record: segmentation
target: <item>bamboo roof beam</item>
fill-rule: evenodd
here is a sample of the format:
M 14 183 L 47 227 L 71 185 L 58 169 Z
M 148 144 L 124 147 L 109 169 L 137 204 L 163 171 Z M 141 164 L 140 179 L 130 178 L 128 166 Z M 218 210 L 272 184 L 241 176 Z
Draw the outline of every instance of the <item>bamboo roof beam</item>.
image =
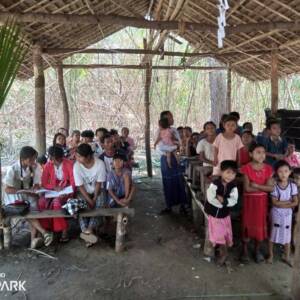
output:
M 82 24 L 110 24 L 126 26 L 130 26 L 138 28 L 144 28 L 160 30 L 179 30 L 182 25 L 182 22 L 173 20 L 169 21 L 152 21 L 139 18 L 117 15 L 107 15 L 99 14 L 95 15 L 89 14 L 80 15 L 76 14 L 60 14 L 38 13 L 22 13 L 0 12 L 0 22 L 4 22 L 8 17 L 15 17 L 18 22 L 23 23 L 30 23 L 34 22 L 43 23 L 50 23 L 73 24 L 77 23 Z M 272 22 L 250 23 L 233 26 L 226 26 L 226 35 L 242 33 L 242 32 L 247 33 L 261 31 L 268 32 L 268 31 L 272 32 L 278 30 L 300 31 L 300 22 L 296 21 L 292 21 L 290 22 Z M 184 27 L 186 31 L 196 31 L 217 33 L 217 26 L 205 24 L 188 22 L 184 22 Z

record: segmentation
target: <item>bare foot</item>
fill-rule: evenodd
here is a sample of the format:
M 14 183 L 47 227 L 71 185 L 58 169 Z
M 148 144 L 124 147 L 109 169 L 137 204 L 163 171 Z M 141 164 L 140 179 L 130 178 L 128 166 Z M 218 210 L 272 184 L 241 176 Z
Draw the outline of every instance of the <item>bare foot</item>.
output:
M 265 261 L 269 264 L 273 264 L 273 257 L 268 257 L 269 258 Z
M 293 265 L 289 257 L 286 257 L 284 254 L 282 257 L 282 261 L 288 265 L 288 266 L 293 267 Z
M 219 266 L 223 266 L 225 264 L 227 257 L 226 255 L 220 255 L 217 261 L 217 265 Z

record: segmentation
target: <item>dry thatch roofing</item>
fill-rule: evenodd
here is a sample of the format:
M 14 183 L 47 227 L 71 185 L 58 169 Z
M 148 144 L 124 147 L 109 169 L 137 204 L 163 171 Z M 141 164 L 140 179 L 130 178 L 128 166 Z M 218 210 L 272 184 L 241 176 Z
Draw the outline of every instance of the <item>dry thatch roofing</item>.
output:
M 125 16 L 145 16 L 150 9 L 153 19 L 170 19 L 216 25 L 219 13 L 217 0 L 118 0 L 1 0 L 0 7 L 0 12 L 8 12 L 66 14 L 113 14 Z M 270 78 L 271 60 L 271 54 L 249 55 L 243 51 L 262 50 L 273 48 L 279 48 L 278 64 L 279 75 L 282 76 L 300 71 L 300 32 L 275 29 L 267 32 L 239 33 L 225 37 L 223 49 L 217 49 L 217 38 L 215 33 L 190 31 L 176 32 L 193 45 L 197 51 L 226 53 L 228 51 L 237 51 L 241 53 L 231 56 L 227 55 L 219 59 L 224 63 L 230 63 L 233 70 L 245 77 L 252 80 L 262 80 Z M 27 36 L 30 43 L 39 42 L 46 48 L 85 48 L 123 28 L 123 26 L 114 24 L 100 24 L 96 26 L 92 24 L 47 24 L 34 22 L 36 23 L 23 23 L 22 27 Z M 229 26 L 249 23 L 287 21 L 298 21 L 300 14 L 300 1 L 280 0 L 229 0 L 230 9 L 227 13 L 227 22 Z M 19 78 L 30 78 L 33 74 L 31 53 L 29 52 L 20 70 Z M 50 65 L 45 61 L 45 69 Z M 51 57 L 45 58 L 51 63 Z

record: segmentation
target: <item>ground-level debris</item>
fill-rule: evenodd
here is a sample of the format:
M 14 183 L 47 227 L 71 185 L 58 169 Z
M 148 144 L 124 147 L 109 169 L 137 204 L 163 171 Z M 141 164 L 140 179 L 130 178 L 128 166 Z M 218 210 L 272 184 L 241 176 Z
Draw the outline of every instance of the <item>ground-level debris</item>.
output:
M 58 258 L 50 255 L 42 251 L 36 249 L 30 248 L 28 248 L 26 249 L 37 253 L 42 255 L 46 257 L 54 260 L 58 260 Z
M 178 296 L 167 298 L 167 300 L 171 300 L 190 299 L 200 299 L 219 298 L 230 298 L 228 299 L 234 298 L 241 299 L 244 297 L 252 297 L 250 298 L 257 297 L 268 297 L 276 295 L 273 293 L 263 292 L 261 293 L 250 293 L 230 294 L 210 294 L 192 295 L 182 296 Z
M 198 249 L 201 248 L 201 244 L 199 243 L 195 244 L 193 246 L 194 249 Z

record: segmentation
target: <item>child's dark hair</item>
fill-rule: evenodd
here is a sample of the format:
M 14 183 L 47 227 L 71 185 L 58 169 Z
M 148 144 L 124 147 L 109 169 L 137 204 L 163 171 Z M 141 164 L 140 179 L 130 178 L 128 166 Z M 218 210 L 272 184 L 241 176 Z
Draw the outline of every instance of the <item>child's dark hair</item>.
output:
M 105 140 L 111 138 L 111 134 L 109 133 L 107 133 L 103 135 L 100 140 L 101 143 L 104 144 Z
M 238 122 L 239 119 L 240 121 L 240 114 L 238 112 L 234 111 L 232 112 L 231 113 L 230 111 L 229 116 L 232 116 L 236 118 Z
M 89 138 L 93 139 L 94 137 L 94 132 L 91 130 L 85 130 L 81 132 L 81 137 L 88 138 Z
M 80 135 L 81 134 L 79 130 L 73 130 L 71 135 L 72 137 L 77 134 Z
M 59 132 L 54 135 L 54 136 L 52 145 L 54 146 L 58 143 L 56 141 L 59 136 L 62 136 L 65 140 L 66 142 L 66 136 L 63 134 Z M 65 144 L 64 145 L 65 147 Z
M 159 120 L 159 124 L 161 128 L 162 127 L 164 129 L 170 128 L 169 127 L 169 123 L 167 118 L 163 118 Z
M 211 125 L 215 127 L 216 129 L 216 124 L 212 121 L 208 121 L 204 123 L 203 128 L 205 131 L 206 127 L 206 126 Z
M 267 129 L 271 129 L 272 125 L 276 124 L 279 125 L 280 125 L 280 121 L 279 120 L 274 118 L 271 118 L 267 120 L 266 127 Z
M 295 175 L 300 176 L 300 168 L 298 167 L 299 168 L 294 168 L 293 171 L 293 175 Z
M 178 128 L 177 126 L 177 131 L 183 130 L 183 126 L 179 126 Z
M 45 165 L 47 162 L 47 157 L 45 155 L 42 155 L 38 156 L 36 160 L 38 164 L 39 163 L 41 165 Z
M 238 166 L 236 161 L 230 160 L 225 160 L 223 161 L 222 161 L 220 165 L 220 169 L 221 171 L 225 171 L 229 169 L 236 173 L 237 173 L 238 169 Z
M 31 158 L 39 156 L 38 155 L 38 153 L 33 147 L 29 146 L 25 146 L 21 148 L 20 153 L 20 160 L 23 160 Z
M 222 131 L 224 128 L 223 123 L 225 120 L 229 115 L 227 114 L 223 114 L 221 117 L 219 124 L 219 127 Z
M 251 125 L 253 128 L 253 124 L 250 122 L 245 122 L 244 124 L 243 122 L 242 128 L 244 129 L 249 125 Z
M 84 157 L 87 158 L 93 155 L 94 153 L 90 145 L 88 144 L 82 144 L 78 146 L 76 150 L 76 153 L 80 154 L 79 155 Z
M 97 128 L 95 132 L 95 134 L 96 136 L 98 132 L 103 132 L 104 134 L 108 133 L 108 130 L 106 128 L 100 127 L 101 128 Z
M 124 161 L 126 161 L 126 159 L 125 155 L 122 154 L 117 152 L 113 157 L 113 160 L 120 159 Z
M 259 143 L 258 143 L 255 141 L 254 141 L 249 145 L 248 149 L 249 153 L 253 153 L 253 151 L 257 148 L 264 148 L 265 150 L 265 146 L 263 144 Z
M 192 133 L 192 128 L 188 126 L 185 127 L 183 128 L 191 133 Z
M 64 157 L 64 151 L 62 147 L 56 146 L 51 146 L 50 148 L 49 146 L 48 152 L 49 156 L 55 159 L 60 159 Z
M 118 135 L 118 130 L 114 129 L 111 129 L 109 133 L 111 134 L 109 135 Z
M 274 166 L 274 170 L 276 174 L 277 172 L 281 167 L 285 166 L 289 168 L 290 170 L 292 169 L 288 162 L 284 160 L 280 160 L 276 162 Z
M 287 138 L 287 143 L 291 145 L 295 145 L 295 140 L 291 138 Z
M 254 137 L 253 133 L 249 130 L 244 130 L 241 135 L 242 136 L 245 134 L 249 134 L 253 139 Z
M 231 121 L 237 123 L 238 119 L 234 116 L 232 115 L 228 115 L 224 120 L 223 122 L 225 126 L 226 123 Z

